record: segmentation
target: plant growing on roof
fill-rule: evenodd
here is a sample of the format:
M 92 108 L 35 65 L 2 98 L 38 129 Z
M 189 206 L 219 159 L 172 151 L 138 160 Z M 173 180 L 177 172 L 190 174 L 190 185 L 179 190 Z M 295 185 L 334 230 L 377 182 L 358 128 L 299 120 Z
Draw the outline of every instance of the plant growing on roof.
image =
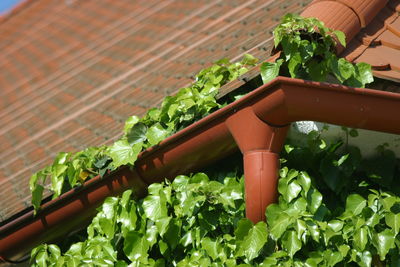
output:
M 297 15 L 287 14 L 282 18 L 282 22 L 274 30 L 274 41 L 275 51 L 281 51 L 279 58 L 273 63 L 266 62 L 261 65 L 261 75 L 264 83 L 268 82 L 279 75 L 315 81 L 326 81 L 330 75 L 331 77 L 330 81 L 354 87 L 365 87 L 365 84 L 371 83 L 373 78 L 370 64 L 364 63 L 353 64 L 342 58 L 338 58 L 335 53 L 335 47 L 338 40 L 341 45 L 346 45 L 344 32 L 339 31 L 333 31 L 324 26 L 324 23 L 314 18 L 303 18 Z
M 53 191 L 53 199 L 72 188 L 83 184 L 86 180 L 98 175 L 103 176 L 107 171 L 111 171 L 122 165 L 133 165 L 141 151 L 157 144 L 162 140 L 205 116 L 224 105 L 217 102 L 215 97 L 221 86 L 247 72 L 248 68 L 256 64 L 257 59 L 246 53 L 241 61 L 232 63 L 227 59 L 222 59 L 197 74 L 195 82 L 190 86 L 180 89 L 176 95 L 166 97 L 163 101 L 160 108 L 151 108 L 144 117 L 140 118 L 133 116 L 126 120 L 123 136 L 111 146 L 92 147 L 76 153 L 59 153 L 51 166 L 46 167 L 32 175 L 29 183 L 32 194 L 32 202 L 35 212 L 39 209 L 43 194 L 45 189 Z M 51 181 L 50 186 L 46 186 L 48 177 Z

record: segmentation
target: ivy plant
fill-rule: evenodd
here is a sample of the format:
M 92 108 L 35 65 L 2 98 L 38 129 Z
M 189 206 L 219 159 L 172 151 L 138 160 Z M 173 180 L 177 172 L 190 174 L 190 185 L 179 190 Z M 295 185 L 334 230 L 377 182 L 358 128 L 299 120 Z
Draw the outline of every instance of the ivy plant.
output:
M 345 36 L 343 32 L 331 30 L 323 25 L 324 23 L 315 18 L 304 18 L 290 13 L 283 17 L 281 22 L 274 30 L 274 45 L 276 51 L 281 51 L 279 58 L 274 63 L 266 62 L 261 64 L 261 75 L 264 83 L 267 83 L 279 75 L 315 81 L 326 81 L 329 75 L 334 82 L 355 87 L 363 87 L 367 84 L 373 82 L 373 78 L 370 65 L 366 63 L 361 63 L 353 64 L 342 58 L 338 58 L 335 53 L 335 47 L 338 41 L 341 46 L 346 46 Z
M 72 188 L 83 183 L 87 180 L 97 175 L 103 175 L 108 170 L 111 159 L 106 153 L 107 148 L 104 146 L 99 147 L 90 147 L 82 151 L 76 153 L 60 152 L 55 158 L 52 165 L 46 167 L 31 176 L 29 184 L 32 195 L 32 204 L 36 211 L 40 206 L 44 190 L 47 189 L 53 192 L 53 199 Z M 51 180 L 50 186 L 47 186 L 48 182 L 48 178 Z
M 190 176 L 177 176 L 174 180 L 150 185 L 148 197 L 137 200 L 132 199 L 132 191 L 128 190 L 120 197 L 108 197 L 87 229 L 86 238 L 64 249 L 52 244 L 42 244 L 32 251 L 32 266 L 76 266 L 80 265 L 99 266 L 355 266 L 398 266 L 400 262 L 400 189 L 395 180 L 400 171 L 398 161 L 393 161 L 393 153 L 385 149 L 379 152 L 383 162 L 388 162 L 384 173 L 378 164 L 371 166 L 372 159 L 362 159 L 357 148 L 347 146 L 341 141 L 329 143 L 321 139 L 318 133 L 314 132 L 305 137 L 309 141 L 303 146 L 288 141 L 281 155 L 280 177 L 278 186 L 279 198 L 278 203 L 269 205 L 266 210 L 267 221 L 254 224 L 244 217 L 244 181 L 240 159 L 233 164 L 231 159 L 217 172 L 197 173 Z
M 258 60 L 246 53 L 241 61 L 232 63 L 227 59 L 222 59 L 216 62 L 211 66 L 199 72 L 194 83 L 188 87 L 181 88 L 176 95 L 166 97 L 163 101 L 160 108 L 151 108 L 141 119 L 133 115 L 126 120 L 122 137 L 110 146 L 92 147 L 76 153 L 70 153 L 62 152 L 58 154 L 52 165 L 44 168 L 31 176 L 30 183 L 30 189 L 32 193 L 32 204 L 36 212 L 40 206 L 45 189 L 53 192 L 53 198 L 60 196 L 63 192 L 80 185 L 86 180 L 98 175 L 103 176 L 106 172 L 114 170 L 123 165 L 133 165 L 139 153 L 145 149 L 158 144 L 162 140 L 214 111 L 222 106 L 215 98 L 221 86 L 247 72 L 249 67 L 254 66 Z M 50 178 L 50 186 L 47 185 Z
M 108 197 L 86 231 L 86 238 L 65 248 L 55 245 L 42 244 L 31 251 L 31 265 L 39 266 L 254 266 L 400 266 L 400 240 L 400 187 L 394 182 L 400 171 L 396 157 L 383 146 L 379 148 L 377 159 L 362 159 L 359 149 L 350 147 L 342 141 L 329 143 L 321 139 L 319 133 L 313 132 L 305 137 L 308 141 L 304 146 L 288 142 L 282 153 L 278 188 L 280 201 L 267 207 L 266 213 L 267 221 L 254 224 L 244 217 L 243 173 L 239 163 L 220 166 L 220 170 L 177 177 L 172 181 L 149 185 L 148 196 L 142 199 L 135 200 L 130 189 L 120 197 Z M 30 188 L 40 196 L 35 198 L 36 208 L 39 204 L 46 177 L 51 177 L 55 197 L 68 188 L 80 183 L 94 175 L 114 169 L 122 165 L 134 163 L 139 152 L 158 143 L 165 138 L 222 106 L 215 98 L 219 87 L 247 71 L 247 67 L 255 64 L 257 60 L 247 54 L 241 62 L 233 63 L 223 59 L 198 74 L 194 84 L 165 99 L 160 108 L 150 109 L 143 118 L 132 116 L 126 122 L 122 138 L 109 147 L 93 148 L 75 154 L 60 153 L 52 165 L 32 176 Z M 304 19 L 294 15 L 286 15 L 274 32 L 276 49 L 281 50 L 280 58 L 274 63 L 262 63 L 261 74 L 264 83 L 279 75 L 321 81 L 326 80 L 329 74 L 340 83 L 360 87 L 372 81 L 371 68 L 365 63 L 352 64 L 336 57 L 333 50 L 337 40 L 344 46 L 345 40 L 343 33 L 329 30 L 315 18 Z

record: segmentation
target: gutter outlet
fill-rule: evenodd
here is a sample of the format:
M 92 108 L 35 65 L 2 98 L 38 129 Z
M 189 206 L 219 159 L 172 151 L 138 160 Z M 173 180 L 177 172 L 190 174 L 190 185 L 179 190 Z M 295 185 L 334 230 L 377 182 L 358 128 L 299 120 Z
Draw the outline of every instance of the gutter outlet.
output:
M 265 209 L 270 204 L 276 202 L 277 198 L 277 189 L 279 162 L 279 153 L 284 143 L 289 126 L 271 126 L 259 118 L 254 112 L 253 108 L 249 106 L 230 116 L 225 122 L 231 134 L 234 138 L 243 155 L 244 167 L 245 185 L 246 216 L 254 223 L 265 220 Z

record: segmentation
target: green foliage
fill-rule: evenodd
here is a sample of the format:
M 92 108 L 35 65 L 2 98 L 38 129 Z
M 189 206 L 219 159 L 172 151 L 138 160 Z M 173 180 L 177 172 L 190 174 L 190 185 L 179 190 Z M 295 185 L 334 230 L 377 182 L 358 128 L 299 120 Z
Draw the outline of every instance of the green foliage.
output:
M 352 64 L 343 58 L 338 58 L 335 54 L 336 39 L 341 45 L 346 46 L 345 36 L 343 32 L 330 30 L 320 20 L 313 18 L 303 18 L 297 15 L 289 14 L 282 18 L 281 24 L 274 29 L 274 40 L 275 48 L 281 51 L 279 59 L 274 63 L 265 62 L 261 66 L 261 75 L 264 83 L 267 83 L 279 75 L 288 76 L 295 78 L 317 81 L 326 81 L 329 74 L 335 78 L 337 82 L 346 85 L 356 87 L 363 87 L 367 84 L 373 82 L 373 78 L 370 65 L 365 63 Z
M 219 60 L 209 67 L 199 72 L 194 83 L 188 87 L 180 89 L 176 95 L 166 97 L 159 108 L 151 108 L 144 117 L 140 118 L 133 116 L 127 119 L 124 129 L 124 135 L 112 145 L 108 147 L 103 146 L 98 148 L 93 147 L 74 154 L 62 152 L 57 156 L 52 165 L 46 167 L 33 175 L 30 180 L 30 187 L 32 194 L 32 202 L 35 212 L 39 209 L 43 194 L 46 189 L 53 192 L 54 199 L 64 192 L 83 183 L 87 179 L 99 175 L 103 176 L 107 171 L 111 171 L 123 165 L 129 164 L 133 165 L 141 151 L 157 144 L 169 136 L 211 113 L 222 106 L 215 97 L 221 86 L 245 73 L 248 66 L 254 66 L 258 60 L 247 53 L 240 62 L 232 63 L 226 59 Z M 344 45 L 344 34 L 338 31 L 331 31 L 325 27 L 322 22 L 312 18 L 305 19 L 289 14 L 283 18 L 282 22 L 274 31 L 276 47 L 280 46 L 282 51 L 281 58 L 274 63 L 262 63 L 261 68 L 261 76 L 264 83 L 268 82 L 280 74 L 307 79 L 318 80 L 325 80 L 328 73 L 333 73 L 341 83 L 356 86 L 362 86 L 366 83 L 372 81 L 370 65 L 364 63 L 352 64 L 343 59 L 337 59 L 331 48 L 335 45 L 334 35 Z M 51 181 L 50 187 L 46 186 L 48 177 Z M 356 83 L 361 81 L 361 85 Z
M 120 197 L 108 197 L 87 229 L 88 239 L 74 244 L 64 252 L 55 245 L 41 245 L 32 251 L 32 265 L 39 266 L 81 265 L 85 264 L 107 266 L 197 266 L 305 266 L 372 266 L 378 264 L 395 267 L 400 261 L 400 191 L 394 178 L 389 184 L 370 175 L 370 159 L 362 160 L 358 149 L 344 146 L 343 142 L 329 143 L 322 141 L 315 132 L 307 135 L 308 141 L 306 147 L 288 143 L 281 157 L 282 167 L 279 172 L 279 202 L 268 206 L 266 213 L 267 221 L 255 224 L 244 218 L 243 176 L 235 173 L 214 174 L 209 176 L 199 172 L 190 177 L 181 175 L 175 178 L 173 182 L 156 183 L 149 186 L 149 195 L 143 199 L 133 201 L 130 189 Z M 396 160 L 391 169 L 391 176 L 398 176 L 400 170 Z M 379 154 L 383 161 L 391 158 L 392 154 L 382 149 Z M 320 167 L 330 165 L 338 171 L 326 170 Z M 328 179 L 324 179 L 325 173 L 334 173 Z
M 266 207 L 267 222 L 260 222 L 255 225 L 244 217 L 243 176 L 239 173 L 197 173 L 190 177 L 181 175 L 173 180 L 149 185 L 147 198 L 133 201 L 131 189 L 127 191 L 120 197 L 108 197 L 87 229 L 87 239 L 73 244 L 64 251 L 57 246 L 44 244 L 32 250 L 32 266 L 268 266 L 368 266 L 375 265 L 400 266 L 400 188 L 394 179 L 400 172 L 395 155 L 383 146 L 379 149 L 377 158 L 363 160 L 358 149 L 347 146 L 340 142 L 330 144 L 319 138 L 319 134 L 313 132 L 307 136 L 308 142 L 305 147 L 288 143 L 282 153 L 279 185 L 279 202 Z M 158 144 L 162 140 L 222 106 L 214 99 L 219 87 L 247 71 L 246 66 L 255 64 L 257 60 L 247 54 L 241 62 L 232 64 L 224 58 L 198 74 L 194 85 L 182 89 L 174 96 L 165 98 L 160 108 L 152 108 L 142 119 L 132 115 L 126 122 L 122 138 L 109 147 L 93 148 L 74 154 L 60 153 L 52 165 L 33 175 L 30 182 L 34 206 L 38 208 L 48 176 L 52 179 L 51 188 L 56 196 L 96 174 L 127 164 L 134 164 L 138 154 L 144 149 Z M 336 39 L 345 46 L 345 37 L 343 33 L 327 29 L 317 19 L 304 19 L 289 14 L 275 30 L 275 46 L 282 50 L 280 57 L 275 63 L 264 63 L 261 67 L 261 75 L 265 84 L 279 74 L 313 80 L 324 81 L 330 73 L 341 83 L 361 87 L 372 80 L 370 65 L 362 63 L 354 65 L 342 59 L 338 59 L 332 51 Z M 345 130 L 352 136 L 358 135 L 356 130 Z
M 59 153 L 52 165 L 46 167 L 33 175 L 30 180 L 30 189 L 32 193 L 32 204 L 36 212 L 40 206 L 44 190 L 47 189 L 53 192 L 53 199 L 59 196 L 64 192 L 81 184 L 86 180 L 97 175 L 103 176 L 107 171 L 111 171 L 123 165 L 133 165 L 141 151 L 157 144 L 169 136 L 211 113 L 222 106 L 215 97 L 220 87 L 230 81 L 236 79 L 247 71 L 249 66 L 254 66 L 258 60 L 247 53 L 240 62 L 231 63 L 228 59 L 222 59 L 197 74 L 196 80 L 191 86 L 180 89 L 176 95 L 166 97 L 159 108 L 151 108 L 144 117 L 131 116 L 125 121 L 123 137 L 108 147 L 92 147 L 74 154 L 63 152 Z M 51 180 L 50 188 L 46 186 L 48 176 Z
M 172 182 L 158 183 L 149 186 L 149 195 L 143 199 L 136 201 L 131 199 L 132 191 L 128 190 L 120 198 L 114 197 L 107 198 L 87 230 L 88 237 L 86 241 L 74 244 L 63 254 L 56 245 L 41 245 L 32 251 L 32 264 L 38 266 L 56 266 L 80 264 L 88 264 L 106 266 L 128 266 L 161 266 L 168 265 L 186 266 L 189 262 L 193 265 L 204 263 L 221 263 L 230 262 L 231 266 L 246 259 L 250 262 L 257 257 L 267 240 L 267 229 L 265 223 L 260 223 L 254 226 L 248 220 L 242 219 L 244 215 L 243 184 L 243 178 L 227 175 L 223 182 L 210 181 L 209 177 L 203 173 L 198 173 L 191 177 L 179 176 Z M 239 237 L 236 242 L 235 227 L 238 223 L 243 229 L 237 232 Z
M 36 212 L 40 205 L 44 189 L 50 189 L 53 193 L 53 199 L 59 196 L 64 192 L 72 188 L 81 184 L 86 180 L 91 178 L 99 174 L 102 175 L 109 169 L 110 158 L 105 153 L 107 147 L 101 146 L 103 147 L 91 147 L 76 153 L 75 154 L 63 152 L 59 153 L 51 166 L 48 166 L 36 173 L 32 175 L 29 183 L 32 194 L 32 204 Z M 47 180 L 49 177 L 51 181 L 50 188 L 47 187 Z
M 312 133 L 307 137 L 309 141 L 306 147 L 297 147 L 287 144 L 282 156 L 283 167 L 280 172 L 279 189 L 279 203 L 271 205 L 267 208 L 266 214 L 271 237 L 276 240 L 281 251 L 287 253 L 285 257 L 279 256 L 273 263 L 277 266 L 295 266 L 302 261 L 311 266 L 351 266 L 355 264 L 361 266 L 371 266 L 374 260 L 376 266 L 396 266 L 399 262 L 400 247 L 399 224 L 400 205 L 399 188 L 392 179 L 390 183 L 382 179 L 376 179 L 368 173 L 380 171 L 379 165 L 371 166 L 371 159 L 361 160 L 359 149 L 352 147 L 343 147 L 343 142 L 328 144 L 320 139 L 318 134 Z M 393 162 L 386 170 L 386 175 L 392 177 L 398 175 L 400 170 L 397 161 L 392 160 L 393 154 L 387 150 L 380 150 L 378 157 L 383 162 Z M 301 186 L 301 191 L 297 190 L 297 186 Z

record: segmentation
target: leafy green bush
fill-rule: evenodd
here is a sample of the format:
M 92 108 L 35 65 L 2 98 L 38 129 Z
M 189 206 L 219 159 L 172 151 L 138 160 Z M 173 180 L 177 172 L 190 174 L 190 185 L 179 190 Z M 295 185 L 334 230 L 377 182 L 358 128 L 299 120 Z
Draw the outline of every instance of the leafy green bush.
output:
M 108 197 L 87 229 L 87 239 L 74 244 L 63 254 L 56 245 L 41 245 L 32 251 L 32 264 L 39 266 L 73 266 L 83 264 L 98 266 L 185 266 L 283 266 L 367 266 L 383 264 L 394 266 L 400 265 L 400 206 L 399 187 L 394 179 L 399 173 L 399 167 L 391 151 L 380 150 L 379 162 L 361 159 L 359 149 L 346 147 L 340 142 L 328 145 L 313 133 L 309 137 L 309 144 L 304 147 L 287 144 L 282 154 L 279 185 L 279 203 L 270 205 L 266 210 L 267 222 L 260 222 L 255 225 L 244 217 L 243 177 L 240 171 L 233 171 L 223 167 L 224 172 L 213 174 L 198 173 L 191 176 L 179 176 L 170 182 L 152 184 L 149 188 L 149 195 L 143 199 L 133 201 L 130 189 L 120 197 Z

